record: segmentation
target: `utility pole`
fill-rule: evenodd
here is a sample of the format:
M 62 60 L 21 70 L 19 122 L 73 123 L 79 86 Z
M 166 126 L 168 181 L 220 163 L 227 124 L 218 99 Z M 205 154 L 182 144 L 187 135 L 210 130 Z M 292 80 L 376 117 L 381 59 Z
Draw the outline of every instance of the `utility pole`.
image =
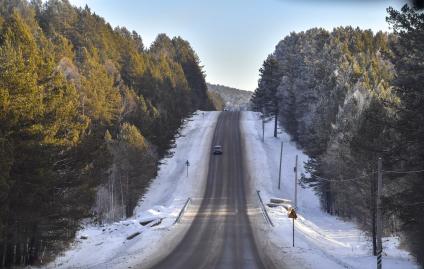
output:
M 377 188 L 377 206 L 376 219 L 377 223 L 376 228 L 377 240 L 377 269 L 382 269 L 382 234 L 383 230 L 382 215 L 381 194 L 382 196 L 382 159 L 380 156 L 378 159 L 378 167 Z
M 280 159 L 279 171 L 278 184 L 278 189 L 280 189 L 281 183 L 281 177 L 282 163 L 283 147 L 283 140 L 281 143 Z
M 295 168 L 294 166 L 295 178 L 295 185 L 294 192 L 295 190 L 294 197 L 294 206 L 295 210 L 298 210 L 297 205 L 297 193 L 298 177 L 297 179 L 298 173 L 297 174 L 298 170 L 298 155 L 296 155 Z

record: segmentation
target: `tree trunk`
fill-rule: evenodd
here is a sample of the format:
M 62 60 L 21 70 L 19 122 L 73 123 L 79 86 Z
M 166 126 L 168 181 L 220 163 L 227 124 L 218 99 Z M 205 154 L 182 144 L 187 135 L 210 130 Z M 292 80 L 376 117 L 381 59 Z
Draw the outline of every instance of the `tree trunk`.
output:
M 119 179 L 120 179 L 120 183 L 121 199 L 121 205 L 122 215 L 122 219 L 126 218 L 125 217 L 125 212 L 126 214 L 125 210 L 124 199 L 123 186 L 122 181 L 122 177 L 120 174 Z
M 1 268 L 4 268 L 6 266 L 6 262 L 7 248 L 8 247 L 7 240 L 7 235 L 5 231 L 4 235 L 5 234 L 3 245 L 3 251 L 2 255 Z M 4 228 L 7 229 L 7 228 L 8 227 Z
M 277 133 L 278 119 L 278 113 L 279 112 L 275 113 L 275 117 L 274 128 L 274 137 L 277 137 Z
M 125 201 L 126 213 L 126 217 L 127 217 L 131 215 L 130 212 L 130 205 L 129 200 L 130 196 L 129 189 L 129 178 L 128 169 L 126 172 L 126 195 L 125 199 L 126 203 Z
M 372 180 L 371 185 L 371 205 L 372 231 L 372 237 L 373 251 L 373 255 L 376 256 L 377 255 L 376 228 L 376 195 L 375 190 L 376 192 L 375 180 Z

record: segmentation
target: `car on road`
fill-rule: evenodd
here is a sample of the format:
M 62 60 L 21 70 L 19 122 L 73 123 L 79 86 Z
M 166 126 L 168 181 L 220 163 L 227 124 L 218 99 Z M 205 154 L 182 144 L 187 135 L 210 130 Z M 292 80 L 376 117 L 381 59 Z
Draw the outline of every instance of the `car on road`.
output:
M 215 145 L 213 148 L 213 154 L 216 155 L 221 154 L 223 153 L 222 146 L 220 145 Z

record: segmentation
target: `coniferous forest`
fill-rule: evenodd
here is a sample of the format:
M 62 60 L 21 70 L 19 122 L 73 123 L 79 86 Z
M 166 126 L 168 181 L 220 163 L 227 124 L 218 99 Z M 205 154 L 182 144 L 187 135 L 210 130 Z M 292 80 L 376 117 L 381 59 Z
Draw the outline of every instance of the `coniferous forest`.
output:
M 226 86 L 207 83 L 209 93 L 216 94 L 222 99 L 222 104 L 224 108 L 235 110 L 248 110 L 250 103 L 250 99 L 253 92 L 249 91 L 242 90 Z
M 209 110 L 214 108 L 208 95 L 204 74 L 198 58 L 188 42 L 179 37 L 171 38 L 163 34 L 159 35 L 150 48 L 145 48 L 139 34 L 122 27 L 113 28 L 102 18 L 85 8 L 75 8 L 66 0 L 34 1 L 18 0 L 0 1 L 0 267 L 44 263 L 64 248 L 73 237 L 83 218 L 92 217 L 99 223 L 109 222 L 130 216 L 141 194 L 156 173 L 159 158 L 165 156 L 173 144 L 173 138 L 182 124 L 184 118 L 198 109 Z
M 340 27 L 329 31 L 318 28 L 298 33 L 292 33 L 279 42 L 274 52 L 264 62 L 260 72 L 261 76 L 252 100 L 253 108 L 278 121 L 311 158 L 306 165 L 308 174 L 303 176 L 302 183 L 313 187 L 320 196 L 323 209 L 332 214 L 354 220 L 375 238 L 375 227 L 377 159 L 381 156 L 383 165 L 383 212 L 384 234 L 389 235 L 399 235 L 407 248 L 415 255 L 420 263 L 424 262 L 424 86 L 424 14 L 406 5 L 399 11 L 388 7 L 387 21 L 393 29 L 392 33 L 374 32 L 350 27 Z
M 134 209 L 157 172 L 160 159 L 169 155 L 184 120 L 197 110 L 225 109 L 229 102 L 216 91 L 208 92 L 200 60 L 188 42 L 181 38 L 161 34 L 146 48 L 140 35 L 123 27 L 113 27 L 89 8 L 76 8 L 66 0 L 2 0 L 0 4 L 0 268 L 7 267 L 45 264 L 69 246 L 84 221 L 105 224 L 131 217 Z M 383 193 L 382 201 L 384 235 L 400 235 L 403 246 L 416 256 L 420 265 L 424 263 L 424 13 L 406 5 L 401 10 L 387 9 L 387 22 L 393 30 L 388 33 L 340 26 L 331 31 L 320 28 L 290 34 L 278 43 L 274 51 L 263 63 L 257 88 L 251 98 L 252 108 L 275 122 L 274 136 L 278 136 L 278 123 L 310 157 L 301 180 L 302 185 L 312 187 L 320 197 L 322 206 L 326 212 L 354 221 L 372 237 L 375 253 L 377 172 L 377 159 L 382 158 Z

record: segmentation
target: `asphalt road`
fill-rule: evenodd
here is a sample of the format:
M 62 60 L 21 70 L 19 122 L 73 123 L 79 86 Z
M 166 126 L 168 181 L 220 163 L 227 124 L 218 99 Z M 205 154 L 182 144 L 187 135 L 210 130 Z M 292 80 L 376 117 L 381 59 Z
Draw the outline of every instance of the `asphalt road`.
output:
M 214 134 L 212 145 L 223 145 L 223 155 L 212 155 L 209 162 L 209 168 L 204 197 L 199 204 L 199 210 L 193 217 L 192 224 L 183 239 L 172 252 L 152 268 L 156 269 L 165 268 L 180 269 L 217 268 L 264 268 L 255 244 L 252 231 L 247 213 L 247 207 L 245 191 L 245 181 L 242 145 L 239 123 L 240 117 L 240 112 L 222 112 L 219 117 Z

